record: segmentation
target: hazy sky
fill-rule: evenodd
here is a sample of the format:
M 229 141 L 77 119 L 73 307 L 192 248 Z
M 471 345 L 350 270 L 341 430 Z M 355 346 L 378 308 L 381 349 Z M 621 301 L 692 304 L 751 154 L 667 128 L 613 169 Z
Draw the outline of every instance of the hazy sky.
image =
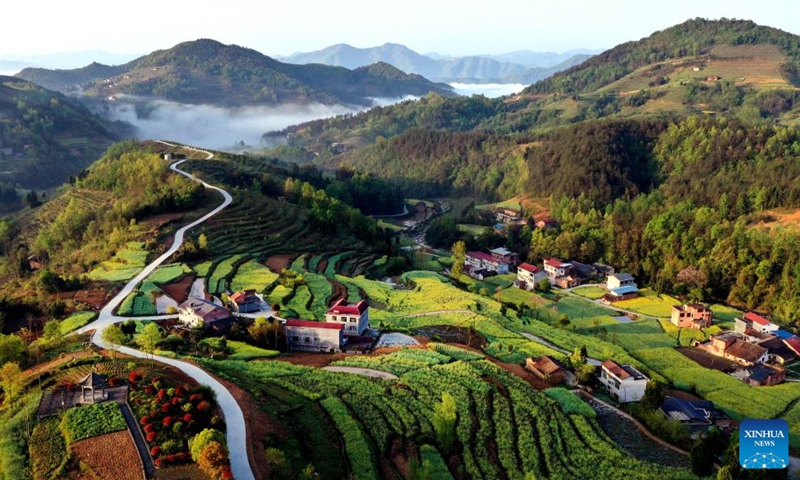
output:
M 749 19 L 795 33 L 800 33 L 800 7 L 796 0 L 673 0 L 656 2 L 644 0 L 536 0 L 454 1 L 410 0 L 389 2 L 372 0 L 318 0 L 191 2 L 140 0 L 130 2 L 33 0 L 3 2 L 3 26 L 0 30 L 0 55 L 26 55 L 88 50 L 102 50 L 115 53 L 148 53 L 153 50 L 168 48 L 179 42 L 201 38 L 211 38 L 252 48 L 267 54 L 287 54 L 318 49 L 336 43 L 347 43 L 359 47 L 375 46 L 388 42 L 402 43 L 422 53 L 434 52 L 450 54 L 499 53 L 522 49 L 559 52 L 575 48 L 608 48 L 625 41 L 638 39 L 692 17 Z

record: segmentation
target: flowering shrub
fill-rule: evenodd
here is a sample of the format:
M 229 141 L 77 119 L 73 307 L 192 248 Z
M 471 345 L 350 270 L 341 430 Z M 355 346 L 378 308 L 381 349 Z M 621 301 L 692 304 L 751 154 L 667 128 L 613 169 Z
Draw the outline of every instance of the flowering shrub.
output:
M 174 421 L 172 416 L 166 416 L 162 421 L 163 426 L 167 428 L 171 427 Z
M 145 425 L 149 424 L 151 421 L 150 417 L 148 416 L 142 416 L 140 420 L 140 424 Z
M 142 378 L 140 373 L 136 371 L 132 371 L 129 375 L 128 378 L 129 382 L 134 383 L 135 383 L 141 380 L 141 378 Z
M 157 433 L 153 431 L 152 431 L 148 433 L 147 432 L 146 439 L 148 443 L 152 443 L 155 439 L 157 435 Z
M 161 447 L 159 446 L 155 446 L 151 448 L 150 452 L 151 456 L 156 457 L 158 457 L 161 452 Z

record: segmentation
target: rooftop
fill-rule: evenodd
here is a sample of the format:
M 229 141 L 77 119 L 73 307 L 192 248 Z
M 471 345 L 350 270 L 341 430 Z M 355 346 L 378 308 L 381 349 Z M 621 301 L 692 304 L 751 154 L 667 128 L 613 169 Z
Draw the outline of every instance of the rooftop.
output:
M 725 353 L 735 358 L 750 362 L 754 362 L 761 358 L 768 350 L 761 346 L 737 339 L 729 347 L 725 349 Z
M 467 252 L 466 255 L 468 257 L 474 258 L 482 261 L 495 262 L 497 261 L 489 254 L 484 252 L 480 252 L 474 251 L 472 252 Z
M 769 325 L 771 322 L 767 319 L 753 312 L 749 312 L 744 315 L 744 320 L 752 322 L 764 326 Z
M 180 309 L 188 309 L 192 310 L 194 314 L 202 318 L 205 323 L 208 324 L 216 321 L 228 319 L 231 315 L 229 310 L 225 308 L 202 299 L 194 298 L 189 298 L 179 306 Z
M 549 258 L 544 261 L 544 264 L 551 267 L 555 268 L 570 267 L 571 265 L 570 263 L 566 262 L 562 262 L 560 259 L 556 258 Z
M 543 373 L 551 374 L 557 371 L 562 370 L 566 370 L 563 364 L 562 364 L 557 360 L 545 355 L 532 360 L 534 365 L 536 369 Z
M 503 256 L 509 255 L 513 253 L 509 250 L 503 247 L 499 247 L 501 248 L 496 248 L 492 250 L 490 250 L 491 253 Z
M 621 273 L 612 275 L 608 276 L 611 277 L 615 278 L 621 282 L 628 281 L 632 281 L 635 279 L 634 278 L 631 274 L 627 273 Z
M 765 382 L 769 377 L 773 375 L 781 372 L 781 370 L 763 364 L 759 364 L 747 368 L 749 375 L 749 379 L 759 382 Z
M 518 266 L 518 270 L 519 269 L 533 273 L 537 273 L 541 270 L 537 267 L 528 263 L 523 263 Z
M 357 303 L 349 303 L 346 299 L 342 297 L 333 304 L 327 313 L 332 314 L 362 315 L 369 307 L 363 299 Z
M 345 324 L 320 322 L 314 321 L 294 319 L 288 319 L 285 324 L 288 327 L 294 327 L 315 328 L 337 330 L 342 330 Z
M 620 296 L 631 293 L 637 292 L 639 291 L 638 287 L 632 285 L 624 286 L 610 290 L 611 295 Z
M 609 359 L 602 363 L 602 367 L 607 370 L 607 371 L 621 380 L 624 380 L 628 378 L 632 378 L 635 380 L 645 380 L 648 378 L 631 365 L 621 365 L 614 361 Z

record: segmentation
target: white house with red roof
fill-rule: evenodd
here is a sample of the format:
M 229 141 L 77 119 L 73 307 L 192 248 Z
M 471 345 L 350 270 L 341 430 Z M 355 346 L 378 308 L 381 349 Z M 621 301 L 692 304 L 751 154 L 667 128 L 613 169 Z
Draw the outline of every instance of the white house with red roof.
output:
M 610 396 L 620 403 L 624 403 L 638 401 L 644 396 L 645 389 L 649 380 L 646 376 L 630 365 L 621 365 L 614 361 L 609 359 L 602 363 L 601 368 L 600 383 L 605 386 Z
M 326 323 L 342 325 L 344 335 L 349 336 L 361 336 L 369 327 L 369 307 L 366 302 L 362 300 L 356 303 L 350 303 L 344 298 L 339 298 L 327 312 L 325 318 Z
M 346 342 L 344 334 L 344 325 L 340 323 L 332 323 L 292 319 L 288 319 L 285 323 L 285 332 L 289 351 L 306 351 L 335 353 L 341 351 Z
M 773 333 L 780 329 L 780 327 L 769 320 L 753 312 L 748 312 L 741 318 L 736 318 L 734 330 L 740 333 L 743 333 L 750 329 L 760 333 Z
M 499 260 L 489 253 L 472 251 L 466 253 L 465 262 L 465 270 L 474 271 L 485 270 L 496 273 L 501 275 L 509 273 L 509 264 Z
M 517 268 L 517 278 L 514 285 L 519 288 L 531 291 L 535 289 L 539 282 L 543 279 L 547 279 L 547 274 L 541 269 L 529 263 L 521 263 Z
M 568 262 L 564 262 L 556 258 L 549 258 L 544 261 L 544 270 L 551 283 L 561 288 L 571 288 L 580 285 L 580 279 L 577 275 L 573 274 L 573 265 Z

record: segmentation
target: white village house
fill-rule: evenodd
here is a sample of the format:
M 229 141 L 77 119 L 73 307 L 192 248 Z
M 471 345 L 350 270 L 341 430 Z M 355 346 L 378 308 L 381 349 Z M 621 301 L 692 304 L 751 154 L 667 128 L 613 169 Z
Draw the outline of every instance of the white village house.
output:
M 366 302 L 362 300 L 357 303 L 349 303 L 345 298 L 341 298 L 327 311 L 325 321 L 327 323 L 343 325 L 344 336 L 361 336 L 369 327 L 369 308 Z
M 288 349 L 294 351 L 302 351 L 325 352 L 336 353 L 341 351 L 346 341 L 344 335 L 344 325 L 340 323 L 332 323 L 292 319 L 288 319 L 285 324 L 285 331 Z
M 547 279 L 547 274 L 541 269 L 528 263 L 521 263 L 517 269 L 517 278 L 514 285 L 521 289 L 530 290 L 534 290 L 538 284 L 543 279 Z
M 486 270 L 490 272 L 495 272 L 500 275 L 509 273 L 509 265 L 506 263 L 499 260 L 489 253 L 472 251 L 474 252 L 466 252 L 465 263 L 465 270 L 472 270 L 476 271 L 481 270 Z
M 620 403 L 627 403 L 641 400 L 644 395 L 645 389 L 649 379 L 635 368 L 630 365 L 621 365 L 612 360 L 606 360 L 601 366 L 600 383 L 605 386 L 610 396 Z
M 211 329 L 220 332 L 227 330 L 230 326 L 233 320 L 230 310 L 202 299 L 194 298 L 190 297 L 178 307 L 178 319 L 180 323 L 193 328 L 200 328 Z

